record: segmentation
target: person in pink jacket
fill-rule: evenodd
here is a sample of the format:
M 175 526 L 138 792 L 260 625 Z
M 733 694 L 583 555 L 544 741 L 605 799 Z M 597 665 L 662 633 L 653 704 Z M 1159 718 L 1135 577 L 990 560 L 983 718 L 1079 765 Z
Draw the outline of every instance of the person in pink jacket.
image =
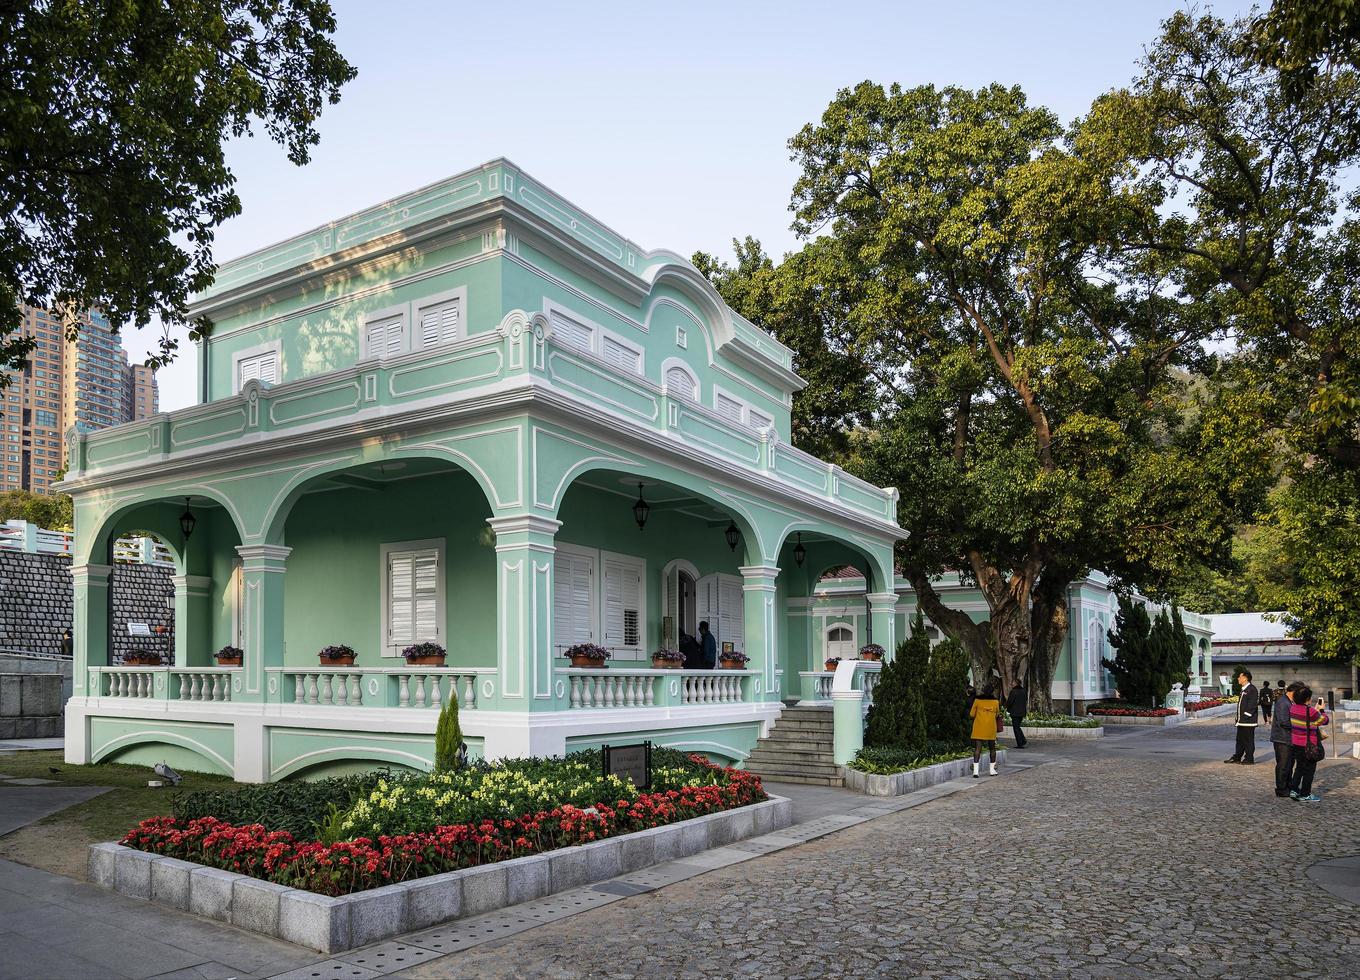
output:
M 1323 709 L 1323 698 L 1318 698 L 1315 706 L 1309 703 L 1312 698 L 1311 688 L 1303 687 L 1292 693 L 1292 704 L 1289 709 L 1292 746 L 1291 750 L 1289 787 L 1291 799 L 1303 802 L 1319 802 L 1320 798 L 1312 793 L 1312 783 L 1318 760 L 1307 758 L 1307 746 L 1321 746 L 1323 737 L 1320 727 L 1329 723 L 1329 717 Z

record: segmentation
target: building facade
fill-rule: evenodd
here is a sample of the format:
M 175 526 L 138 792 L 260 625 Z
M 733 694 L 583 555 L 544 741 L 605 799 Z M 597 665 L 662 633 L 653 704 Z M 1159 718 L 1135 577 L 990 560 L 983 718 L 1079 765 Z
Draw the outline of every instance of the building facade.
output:
M 1280 612 L 1217 614 L 1211 617 L 1214 632 L 1213 647 L 1222 674 L 1230 674 L 1238 665 L 1252 671 L 1253 681 L 1259 686 L 1269 680 L 1273 686 L 1299 681 L 1307 685 L 1318 695 L 1331 694 L 1333 700 L 1353 697 L 1356 686 L 1356 665 L 1342 661 L 1314 661 L 1308 657 L 1304 641 L 1292 635 Z
M 1070 627 L 1056 667 L 1050 693 L 1056 709 L 1080 713 L 1087 704 L 1115 697 L 1114 679 L 1101 662 L 1115 655 L 1107 637 L 1118 611 L 1118 598 L 1105 574 L 1096 571 L 1070 585 L 1067 595 Z M 818 684 L 827 685 L 829 674 L 822 670 L 827 657 L 852 656 L 871 634 L 863 579 L 852 572 L 822 579 L 808 598 L 791 599 L 789 613 L 796 644 L 811 651 L 803 681 L 805 696 L 813 697 Z M 1190 672 L 1207 695 L 1215 687 L 1213 625 L 1209 617 L 1183 609 L 1181 618 L 1194 647 Z M 981 592 L 952 574 L 943 576 L 935 585 L 946 605 L 968 613 L 976 621 L 988 619 L 988 607 Z M 896 580 L 895 637 L 907 637 L 916 614 L 916 599 L 910 584 L 900 578 Z M 943 637 L 926 619 L 933 643 Z M 1154 616 L 1161 607 L 1144 599 Z
M 23 369 L 11 373 L 11 384 L 0 392 L 0 447 L 0 490 L 49 491 L 65 459 L 65 432 L 75 426 L 91 431 L 155 414 L 158 409 L 158 388 L 153 369 L 131 364 L 106 318 L 94 311 L 80 317 L 78 339 L 69 342 L 61 314 L 25 305 L 20 332 L 35 339 L 36 345 Z
M 428 768 L 439 705 L 456 698 L 470 751 L 480 756 L 544 755 L 639 738 L 740 762 L 799 687 L 808 652 L 789 627 L 790 599 L 811 597 L 822 569 L 854 562 L 867 569 L 873 635 L 891 647 L 898 596 L 891 590 L 897 492 L 866 483 L 789 445 L 791 397 L 800 386 L 789 350 L 729 309 L 704 277 L 678 254 L 642 249 L 507 162 L 501 159 L 226 264 L 190 312 L 214 320 L 212 337 L 200 343 L 200 405 L 73 438 L 64 490 L 75 498 L 75 690 L 67 709 L 67 759 L 161 761 L 259 782 L 381 764 Z M 132 529 L 152 530 L 176 552 L 174 665 L 150 668 L 111 666 L 107 595 L 111 541 Z M 707 620 L 721 646 L 750 658 L 744 670 L 655 669 L 650 653 L 696 631 Z M 406 665 L 403 647 L 433 641 L 449 651 L 444 667 Z M 573 667 L 563 654 L 581 642 L 610 649 L 607 667 Z M 320 662 L 321 649 L 341 643 L 358 651 L 354 666 Z M 244 650 L 242 666 L 215 666 L 213 652 L 228 644 Z

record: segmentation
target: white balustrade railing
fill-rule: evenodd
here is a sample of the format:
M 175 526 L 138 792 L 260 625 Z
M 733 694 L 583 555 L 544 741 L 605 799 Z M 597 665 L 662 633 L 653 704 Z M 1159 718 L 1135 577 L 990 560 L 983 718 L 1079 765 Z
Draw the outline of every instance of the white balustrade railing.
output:
M 450 698 L 457 696 L 460 709 L 475 709 L 477 705 L 477 678 L 479 672 L 463 670 L 456 668 L 405 668 L 388 671 L 389 677 L 394 677 L 398 690 L 396 702 L 398 707 L 427 708 L 439 711 Z
M 362 705 L 363 694 L 362 683 L 364 670 L 338 667 L 297 670 L 286 668 L 282 671 L 284 688 L 291 686 L 293 693 L 293 703 L 302 704 L 334 706 Z
M 654 706 L 656 682 L 660 674 L 669 672 L 660 670 L 638 671 L 580 668 L 562 672 L 570 675 L 569 706 L 575 708 L 649 707 Z
M 746 675 L 744 671 L 730 671 L 717 670 L 688 672 L 683 678 L 682 695 L 682 703 L 687 705 L 700 704 L 719 704 L 742 702 L 742 680 Z
M 92 679 L 91 688 L 97 696 L 103 697 L 137 699 L 157 696 L 155 678 L 166 673 L 168 668 L 106 667 L 91 668 Z
M 803 678 L 811 678 L 811 684 L 813 695 L 813 701 L 820 702 L 829 702 L 831 698 L 832 681 L 835 676 L 834 672 L 822 671 L 802 671 L 799 676 Z
M 231 679 L 234 673 L 239 672 L 239 668 L 171 668 L 170 675 L 178 680 L 177 687 L 172 687 L 170 696 L 181 701 L 212 702 L 231 702 Z

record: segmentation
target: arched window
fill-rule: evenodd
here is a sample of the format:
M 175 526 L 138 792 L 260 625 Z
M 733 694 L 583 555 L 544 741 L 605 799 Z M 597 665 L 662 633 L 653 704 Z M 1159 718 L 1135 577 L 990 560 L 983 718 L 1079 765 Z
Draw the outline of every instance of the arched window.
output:
M 684 367 L 677 364 L 668 368 L 665 373 L 665 384 L 667 392 L 670 396 L 680 397 L 690 401 L 697 401 L 699 396 L 698 384 L 696 378 Z
M 826 658 L 839 657 L 845 659 L 857 657 L 853 627 L 846 624 L 834 624 L 827 627 L 826 634 Z

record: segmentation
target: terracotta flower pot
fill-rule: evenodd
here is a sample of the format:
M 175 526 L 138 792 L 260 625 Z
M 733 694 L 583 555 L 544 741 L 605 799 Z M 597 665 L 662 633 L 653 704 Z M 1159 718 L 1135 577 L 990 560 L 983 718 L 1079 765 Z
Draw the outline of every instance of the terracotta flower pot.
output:
M 746 667 L 745 661 L 731 660 L 724 658 L 720 658 L 720 665 L 721 669 L 738 670 L 744 670 Z
M 227 656 L 225 657 L 217 657 L 216 662 L 218 666 L 242 666 L 242 656 Z
M 859 659 L 865 661 L 872 661 L 877 662 L 882 660 L 882 654 L 870 652 L 861 652 L 859 655 Z
M 835 672 L 837 668 L 838 664 L 829 662 L 824 664 L 824 671 L 831 672 Z
M 163 665 L 160 656 L 152 656 L 125 656 L 123 662 L 124 666 L 139 666 L 154 667 Z
M 572 667 L 595 668 L 603 668 L 607 666 L 607 662 L 580 655 L 574 655 L 570 658 Z
M 679 669 L 683 667 L 683 661 L 677 661 L 657 659 L 651 661 L 653 669 Z
M 446 655 L 426 655 L 406 658 L 406 662 L 408 666 L 445 666 L 446 662 Z
M 319 658 L 320 665 L 324 667 L 345 666 L 352 666 L 355 661 L 355 655 L 349 655 L 336 658 Z

